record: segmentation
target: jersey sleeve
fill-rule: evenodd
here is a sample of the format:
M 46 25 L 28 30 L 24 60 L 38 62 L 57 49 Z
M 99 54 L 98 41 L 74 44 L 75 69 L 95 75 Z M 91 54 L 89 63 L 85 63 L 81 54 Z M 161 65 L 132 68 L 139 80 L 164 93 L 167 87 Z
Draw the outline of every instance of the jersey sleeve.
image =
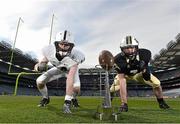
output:
M 146 64 L 147 66 L 150 61 L 151 59 L 152 54 L 151 56 L 151 51 L 146 49 L 139 49 L 139 54 L 140 60 L 143 60 Z
M 73 50 L 72 53 L 73 54 L 72 59 L 78 63 L 79 64 L 85 61 L 85 56 L 81 51 L 77 50 Z
M 125 60 L 121 57 L 123 56 L 119 56 L 121 55 L 119 54 L 115 56 L 114 61 L 115 65 L 114 63 L 115 69 L 116 70 L 118 74 L 123 73 L 125 73 L 126 69 L 126 65 Z

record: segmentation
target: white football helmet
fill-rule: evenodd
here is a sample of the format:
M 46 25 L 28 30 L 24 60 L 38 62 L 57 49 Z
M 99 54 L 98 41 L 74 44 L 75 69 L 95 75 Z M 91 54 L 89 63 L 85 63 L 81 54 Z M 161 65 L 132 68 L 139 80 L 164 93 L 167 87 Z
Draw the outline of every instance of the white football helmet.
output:
M 123 38 L 120 44 L 121 51 L 128 57 L 130 58 L 134 58 L 134 56 L 136 56 L 138 50 L 139 42 L 134 38 L 136 37 L 131 36 L 127 36 Z M 128 49 L 126 48 L 135 48 L 135 52 L 133 53 L 126 53 L 124 49 Z
M 72 33 L 66 30 L 59 32 L 56 34 L 56 41 L 58 42 L 62 42 L 65 43 L 63 42 L 75 45 L 73 35 L 72 37 Z
M 69 31 L 65 30 L 64 31 L 58 32 L 56 36 L 55 44 L 56 48 L 56 52 L 59 54 L 57 54 L 59 57 L 60 58 L 64 57 L 70 54 L 74 46 L 75 45 L 73 36 L 72 35 Z M 59 46 L 60 44 L 64 46 L 66 47 L 61 47 Z

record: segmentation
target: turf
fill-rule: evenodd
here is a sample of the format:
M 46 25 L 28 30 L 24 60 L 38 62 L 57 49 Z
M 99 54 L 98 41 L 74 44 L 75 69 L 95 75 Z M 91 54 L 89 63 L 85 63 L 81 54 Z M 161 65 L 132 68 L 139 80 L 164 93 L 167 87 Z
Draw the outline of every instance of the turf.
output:
M 36 107 L 38 102 L 39 104 L 40 96 L 0 96 L 0 123 L 180 123 L 180 98 L 172 99 L 166 99 L 167 103 L 171 106 L 172 109 L 166 110 L 160 110 L 156 102 L 155 98 L 129 98 L 129 110 L 130 111 L 118 114 L 118 120 L 116 121 L 113 119 L 103 120 L 101 121 L 94 116 L 97 110 L 97 106 L 101 104 L 100 97 L 79 97 L 81 107 L 77 109 L 73 108 L 72 110 L 73 114 L 63 114 L 62 109 L 64 98 L 62 97 L 51 97 L 51 101 L 49 105 L 43 108 Z M 117 98 L 113 100 L 113 106 L 119 106 L 120 100 Z

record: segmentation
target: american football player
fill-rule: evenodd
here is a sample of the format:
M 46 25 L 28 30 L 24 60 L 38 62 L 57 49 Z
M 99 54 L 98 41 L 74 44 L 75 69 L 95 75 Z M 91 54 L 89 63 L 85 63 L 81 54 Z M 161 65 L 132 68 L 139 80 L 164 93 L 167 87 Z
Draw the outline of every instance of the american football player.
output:
M 112 96 L 113 92 L 118 91 L 120 92 L 121 103 L 120 110 L 121 112 L 125 111 L 126 112 L 128 111 L 127 96 L 127 83 L 126 85 L 127 80 L 133 80 L 138 82 L 147 84 L 151 86 L 152 86 L 153 90 L 159 104 L 159 107 L 163 109 L 167 109 L 170 108 L 166 103 L 163 98 L 162 89 L 160 83 L 160 81 L 151 73 L 149 68 L 148 65 L 151 59 L 151 52 L 147 49 L 140 49 L 139 46 L 139 42 L 132 36 L 126 36 L 122 41 L 120 45 L 121 53 L 118 54 L 114 57 L 115 69 L 117 72 L 118 73 L 115 78 L 113 84 L 112 83 L 110 90 Z
M 64 113 L 71 113 L 71 109 L 70 107 L 72 102 L 74 107 L 78 107 L 79 105 L 77 100 L 75 97 L 78 92 L 80 92 L 80 82 L 78 70 L 78 65 L 82 63 L 85 59 L 85 58 L 84 54 L 80 51 L 74 48 L 75 44 L 72 35 L 69 31 L 66 30 L 61 32 L 57 33 L 56 37 L 56 41 L 54 43 L 47 46 L 42 49 L 42 56 L 43 56 L 35 66 L 35 70 L 38 72 L 42 64 L 46 65 L 49 61 L 53 66 L 51 69 L 47 70 L 41 75 L 38 77 L 36 81 L 38 90 L 39 90 L 42 95 L 42 100 L 41 100 L 39 105 L 37 105 L 42 107 L 47 105 L 50 101 L 50 99 L 48 95 L 48 90 L 46 84 L 46 83 L 63 76 L 66 75 L 67 79 L 66 80 L 66 92 L 63 110 Z

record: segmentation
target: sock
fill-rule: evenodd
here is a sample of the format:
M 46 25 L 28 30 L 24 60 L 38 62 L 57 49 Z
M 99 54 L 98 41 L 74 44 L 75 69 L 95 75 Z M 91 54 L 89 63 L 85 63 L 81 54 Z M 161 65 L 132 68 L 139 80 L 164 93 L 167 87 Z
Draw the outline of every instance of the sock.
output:
M 110 92 L 111 97 L 114 97 L 115 93 L 116 92 Z
M 111 103 L 114 97 L 114 92 L 110 92 L 111 101 Z
M 164 99 L 162 98 L 157 98 L 157 100 L 159 104 L 164 102 Z
M 66 100 L 71 101 L 72 100 L 72 96 L 68 95 L 65 96 L 65 102 Z
M 48 98 L 48 92 L 46 84 L 43 89 L 39 89 L 40 93 L 41 93 L 43 98 Z
M 76 96 L 79 95 L 75 92 L 74 91 L 72 98 L 72 99 L 76 99 Z
M 71 105 L 72 96 L 68 95 L 67 96 L 66 94 L 64 103 L 68 105 Z

